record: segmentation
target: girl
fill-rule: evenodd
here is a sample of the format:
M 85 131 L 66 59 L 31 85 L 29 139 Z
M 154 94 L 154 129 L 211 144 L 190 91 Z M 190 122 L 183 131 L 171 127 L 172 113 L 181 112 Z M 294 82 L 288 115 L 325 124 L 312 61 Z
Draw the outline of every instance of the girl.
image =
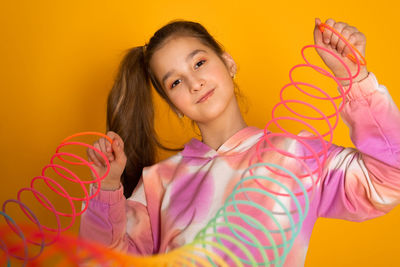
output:
M 196 234 L 217 212 L 247 167 L 250 159 L 255 153 L 257 143 L 264 135 L 263 130 L 247 125 L 239 109 L 236 97 L 234 77 L 236 72 L 236 63 L 200 24 L 187 21 L 174 21 L 159 29 L 145 46 L 132 48 L 122 61 L 117 78 L 108 98 L 107 133 L 114 141 L 111 146 L 103 137 L 93 145 L 108 156 L 111 167 L 109 174 L 102 182 L 100 193 L 90 202 L 87 212 L 82 215 L 80 233 L 82 237 L 100 242 L 110 247 L 130 253 L 147 255 L 165 252 L 191 242 Z M 400 202 L 400 113 L 385 87 L 378 84 L 375 75 L 362 66 L 345 101 L 341 115 L 350 129 L 351 137 L 357 149 L 331 145 L 328 150 L 328 156 L 324 163 L 321 177 L 315 185 L 308 212 L 299 234 L 285 258 L 285 266 L 303 266 L 310 236 L 314 223 L 318 217 L 338 218 L 355 221 L 362 221 L 385 214 Z M 178 154 L 155 164 L 156 146 L 162 147 L 155 136 L 150 81 L 160 95 L 180 117 L 186 116 L 196 123 L 201 133 L 202 141 L 191 139 Z M 357 66 L 345 56 L 351 52 L 345 43 L 329 30 L 321 32 L 317 26 L 322 22 L 316 18 L 314 32 L 315 44 L 329 49 L 341 57 L 350 68 L 353 76 L 357 71 Z M 338 31 L 365 56 L 366 37 L 355 28 L 345 23 L 328 19 L 325 23 Z M 324 51 L 318 49 L 318 54 L 336 77 L 348 77 L 346 70 L 339 61 Z M 96 171 L 102 176 L 106 170 L 105 163 L 100 155 L 92 150 L 87 150 L 88 156 L 95 164 Z M 279 157 L 271 153 L 263 153 L 263 161 L 292 166 L 284 156 Z M 283 137 L 275 137 L 273 141 L 304 155 L 305 151 Z M 273 209 L 269 198 L 264 198 L 261 205 Z M 321 150 L 321 144 L 309 142 L 317 152 Z M 349 80 L 340 80 L 346 91 L 349 86 Z M 305 161 L 311 169 L 315 168 L 315 161 Z M 282 225 L 289 224 L 283 218 Z M 260 221 L 270 224 L 265 218 Z

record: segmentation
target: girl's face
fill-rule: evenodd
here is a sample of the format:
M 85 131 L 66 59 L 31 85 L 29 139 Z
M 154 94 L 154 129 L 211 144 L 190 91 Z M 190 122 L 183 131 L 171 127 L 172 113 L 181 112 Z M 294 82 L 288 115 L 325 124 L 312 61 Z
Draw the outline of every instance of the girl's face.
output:
M 225 112 L 229 112 L 229 107 L 236 104 L 236 99 L 234 93 L 234 84 L 232 78 L 236 71 L 236 64 L 229 54 L 225 52 L 223 57 L 226 64 L 209 48 L 193 37 L 176 37 L 169 40 L 158 50 L 154 53 L 150 62 L 150 66 L 155 76 L 163 88 L 170 100 L 181 113 L 198 123 L 206 123 L 215 119 Z

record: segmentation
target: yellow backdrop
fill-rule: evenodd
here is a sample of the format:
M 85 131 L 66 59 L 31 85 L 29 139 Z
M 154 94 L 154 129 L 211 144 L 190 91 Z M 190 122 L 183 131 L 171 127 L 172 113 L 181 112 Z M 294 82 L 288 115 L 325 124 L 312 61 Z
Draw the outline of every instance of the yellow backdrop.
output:
M 247 123 L 262 128 L 268 120 L 272 105 L 277 102 L 279 89 L 288 82 L 288 71 L 294 65 L 302 62 L 300 51 L 303 46 L 313 43 L 314 18 L 319 17 L 324 21 L 329 17 L 354 25 L 367 36 L 366 56 L 369 70 L 375 73 L 380 83 L 387 87 L 396 103 L 400 106 L 400 83 L 398 79 L 399 45 L 398 12 L 389 1 L 354 0 L 316 1 L 191 1 L 131 1 L 25 1 L 11 2 L 1 1 L 0 12 L 0 75 L 1 103 L 0 108 L 1 172 L 0 201 L 16 197 L 17 190 L 28 185 L 32 178 L 39 175 L 62 139 L 71 134 L 83 131 L 105 131 L 106 98 L 124 51 L 130 47 L 145 44 L 157 29 L 172 19 L 179 18 L 199 21 L 222 43 L 237 62 L 239 69 L 236 79 L 247 99 L 248 111 L 245 115 Z M 314 229 L 305 266 L 397 266 L 400 258 L 399 249 L 400 232 L 398 226 L 400 219 L 400 207 L 387 215 L 367 222 L 357 223 L 336 220 L 320 219 Z M 172 112 L 157 98 L 157 129 L 165 144 L 180 146 L 193 135 L 190 124 L 180 124 Z M 335 133 L 334 143 L 344 146 L 352 146 L 346 126 L 341 123 Z M 77 232 L 77 223 L 71 231 Z M 164 153 L 161 158 L 169 155 Z

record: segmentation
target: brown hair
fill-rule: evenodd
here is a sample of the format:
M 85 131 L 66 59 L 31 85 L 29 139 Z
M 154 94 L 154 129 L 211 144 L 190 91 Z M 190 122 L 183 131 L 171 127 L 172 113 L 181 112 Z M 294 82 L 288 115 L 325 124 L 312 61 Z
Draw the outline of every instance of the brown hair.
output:
M 124 147 L 127 158 L 126 167 L 122 175 L 121 180 L 124 190 L 125 197 L 130 197 L 142 174 L 143 167 L 153 165 L 156 161 L 156 157 L 157 147 L 171 151 L 178 151 L 183 148 L 174 149 L 163 146 L 159 141 L 154 128 L 154 113 L 150 82 L 161 97 L 172 107 L 174 107 L 151 70 L 149 64 L 151 58 L 155 51 L 160 48 L 171 37 L 184 36 L 195 37 L 202 43 L 210 48 L 223 60 L 222 55 L 224 51 L 223 46 L 216 41 L 200 23 L 182 20 L 175 20 L 170 22 L 155 32 L 147 45 L 143 46 L 134 47 L 128 50 L 121 63 L 112 88 L 108 96 L 107 103 L 107 129 L 115 132 L 120 135 L 124 142 Z M 234 88 L 238 88 L 236 84 Z

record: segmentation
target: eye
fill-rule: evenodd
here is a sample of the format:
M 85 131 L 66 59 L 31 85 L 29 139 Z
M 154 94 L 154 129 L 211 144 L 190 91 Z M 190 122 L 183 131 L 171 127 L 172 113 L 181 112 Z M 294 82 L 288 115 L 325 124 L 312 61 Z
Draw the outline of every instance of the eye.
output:
M 174 81 L 170 87 L 171 89 L 175 87 L 175 86 L 179 84 L 177 82 L 181 80 L 177 80 L 175 81 Z
M 199 61 L 196 65 L 198 67 L 199 67 L 205 63 L 205 60 L 203 60 Z M 201 63 L 200 65 L 198 64 Z

